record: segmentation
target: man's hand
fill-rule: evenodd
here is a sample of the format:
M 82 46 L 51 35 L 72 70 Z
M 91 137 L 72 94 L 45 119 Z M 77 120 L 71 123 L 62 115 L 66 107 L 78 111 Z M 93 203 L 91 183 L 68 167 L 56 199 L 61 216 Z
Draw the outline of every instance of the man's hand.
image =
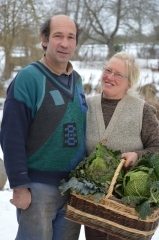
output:
M 13 199 L 10 199 L 10 202 L 18 208 L 20 208 L 24 210 L 25 210 L 30 206 L 31 202 L 31 192 L 27 189 L 29 188 L 17 188 L 13 190 Z

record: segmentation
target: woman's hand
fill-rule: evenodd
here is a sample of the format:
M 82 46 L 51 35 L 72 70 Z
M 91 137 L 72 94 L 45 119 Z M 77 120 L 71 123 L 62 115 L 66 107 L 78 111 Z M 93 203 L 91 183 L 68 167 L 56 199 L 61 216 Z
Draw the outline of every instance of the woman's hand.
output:
M 134 165 L 138 159 L 138 154 L 134 152 L 126 152 L 128 153 L 124 153 L 120 156 L 122 156 L 122 159 L 123 157 L 126 161 L 124 165 L 125 168 L 128 168 Z

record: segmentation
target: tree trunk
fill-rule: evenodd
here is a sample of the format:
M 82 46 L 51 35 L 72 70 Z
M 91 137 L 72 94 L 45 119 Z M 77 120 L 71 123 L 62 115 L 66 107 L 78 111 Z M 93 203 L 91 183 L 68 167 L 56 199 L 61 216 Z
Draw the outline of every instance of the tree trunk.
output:
M 113 39 L 110 39 L 110 40 L 107 45 L 108 49 L 108 53 L 107 58 L 109 59 L 115 54 L 114 43 Z
M 5 51 L 5 64 L 3 72 L 1 78 L 3 81 L 8 80 L 11 76 L 11 74 L 14 68 L 14 64 L 11 62 L 10 51 Z

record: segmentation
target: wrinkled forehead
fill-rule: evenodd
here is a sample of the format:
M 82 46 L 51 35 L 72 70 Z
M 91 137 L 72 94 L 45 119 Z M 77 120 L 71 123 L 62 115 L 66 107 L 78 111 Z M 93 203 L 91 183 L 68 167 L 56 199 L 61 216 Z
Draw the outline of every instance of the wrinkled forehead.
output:
M 73 20 L 68 17 L 64 15 L 56 15 L 58 16 L 54 16 L 51 20 L 50 27 L 51 32 L 65 32 L 76 35 L 77 30 L 76 27 L 76 26 Z

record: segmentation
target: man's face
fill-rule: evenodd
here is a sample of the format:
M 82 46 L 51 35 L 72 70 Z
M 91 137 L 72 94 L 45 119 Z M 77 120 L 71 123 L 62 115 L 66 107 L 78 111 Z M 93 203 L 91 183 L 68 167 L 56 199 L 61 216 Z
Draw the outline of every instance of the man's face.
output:
M 55 65 L 62 64 L 67 64 L 68 62 L 72 57 L 75 51 L 76 47 L 76 28 L 75 24 L 71 19 L 66 16 L 60 15 L 62 16 L 56 16 L 52 18 L 50 25 L 50 35 L 48 41 L 43 42 L 43 45 L 47 47 L 46 54 L 47 57 L 49 61 Z

